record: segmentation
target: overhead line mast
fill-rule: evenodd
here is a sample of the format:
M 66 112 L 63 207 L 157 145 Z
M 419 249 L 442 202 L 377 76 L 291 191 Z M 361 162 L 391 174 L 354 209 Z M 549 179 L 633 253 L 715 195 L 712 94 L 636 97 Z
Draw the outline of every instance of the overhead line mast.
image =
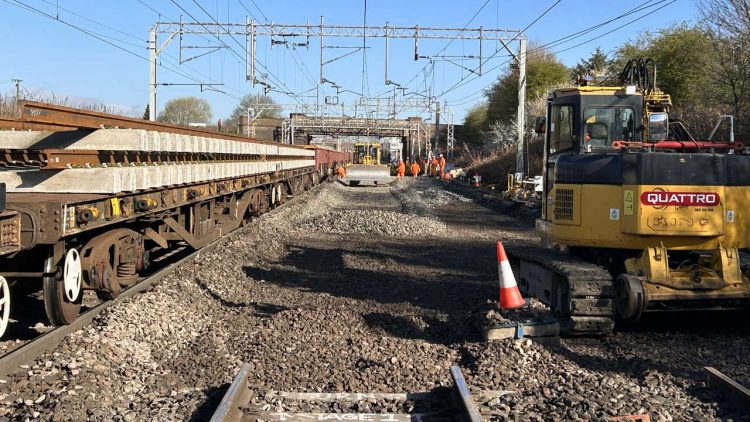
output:
M 450 40 L 449 44 L 455 40 L 476 41 L 478 54 L 464 58 L 478 61 L 479 65 L 475 74 L 481 76 L 483 72 L 482 64 L 486 62 L 482 45 L 484 41 L 495 41 L 500 43 L 516 60 L 521 71 L 519 81 L 519 99 L 522 105 L 525 97 L 525 36 L 522 31 L 514 29 L 426 27 L 417 26 L 367 25 L 326 25 L 322 15 L 319 24 L 289 24 L 265 22 L 261 23 L 248 17 L 244 23 L 237 23 L 165 21 L 156 22 L 150 31 L 150 40 L 149 47 L 152 62 L 156 61 L 159 53 L 168 42 L 179 35 L 179 39 L 186 34 L 219 36 L 244 36 L 246 40 L 244 47 L 245 53 L 245 78 L 254 85 L 258 84 L 263 85 L 265 91 L 272 89 L 271 85 L 257 74 L 256 50 L 256 41 L 259 36 L 271 37 L 272 42 L 288 44 L 287 40 L 291 38 L 303 39 L 297 45 L 309 48 L 311 40 L 318 39 L 320 44 L 319 77 L 319 84 L 329 84 L 339 92 L 351 91 L 344 89 L 338 82 L 325 78 L 325 66 L 365 48 L 363 47 L 343 47 L 326 44 L 328 38 L 365 40 L 369 38 L 383 38 L 386 47 L 385 52 L 384 84 L 402 88 L 402 85 L 389 79 L 389 42 L 398 39 L 412 39 L 414 46 L 413 60 L 441 58 L 420 53 L 419 39 Z M 156 72 L 152 63 L 150 109 L 156 111 Z M 350 50 L 336 57 L 330 58 L 325 57 L 325 48 L 350 48 Z M 519 146 L 523 141 L 524 106 L 518 109 Z M 430 94 L 428 100 L 428 108 L 438 108 L 437 99 Z M 165 43 L 158 47 L 156 39 L 159 33 L 167 36 Z M 519 41 L 519 51 L 513 51 L 508 44 Z M 435 124 L 440 124 L 438 114 Z M 437 55 L 445 51 L 446 45 Z M 448 149 L 452 149 L 449 141 Z

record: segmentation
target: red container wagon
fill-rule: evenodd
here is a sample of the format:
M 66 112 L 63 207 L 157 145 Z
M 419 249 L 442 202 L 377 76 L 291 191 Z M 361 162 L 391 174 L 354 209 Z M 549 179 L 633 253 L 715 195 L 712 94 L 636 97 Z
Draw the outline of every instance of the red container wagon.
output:
M 313 149 L 315 152 L 315 167 L 321 179 L 326 179 L 332 177 L 335 173 L 335 169 L 340 165 L 346 165 L 352 162 L 353 156 L 351 152 L 341 151 L 337 151 L 331 148 L 315 145 L 309 145 L 304 148 Z

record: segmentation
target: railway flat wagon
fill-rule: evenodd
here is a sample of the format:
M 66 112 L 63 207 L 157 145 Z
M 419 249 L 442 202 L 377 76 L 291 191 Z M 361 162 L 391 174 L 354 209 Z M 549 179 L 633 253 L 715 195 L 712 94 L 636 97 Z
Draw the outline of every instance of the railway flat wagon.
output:
M 79 312 L 84 290 L 93 290 L 102 299 L 116 298 L 123 289 L 135 283 L 149 264 L 151 253 L 172 248 L 178 243 L 197 249 L 240 227 L 250 219 L 313 187 L 320 180 L 319 169 L 332 165 L 328 156 L 317 157 L 315 151 L 301 147 L 256 141 L 248 138 L 33 102 L 20 102 L 21 118 L 0 120 L 0 148 L 3 152 L 0 174 L 0 330 L 4 331 L 8 323 L 12 285 L 41 279 L 45 310 L 50 323 L 57 325 L 73 323 Z

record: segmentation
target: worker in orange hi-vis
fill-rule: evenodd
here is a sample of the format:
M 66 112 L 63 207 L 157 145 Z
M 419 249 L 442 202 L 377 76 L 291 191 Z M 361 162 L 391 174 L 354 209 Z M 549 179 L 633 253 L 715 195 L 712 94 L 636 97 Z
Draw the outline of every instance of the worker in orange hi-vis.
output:
M 344 166 L 340 165 L 336 170 L 336 172 L 338 176 L 339 179 L 343 179 L 345 177 L 346 173 Z
M 439 163 L 436 157 L 433 156 L 431 164 L 431 176 L 435 177 L 438 175 L 437 174 Z
M 445 172 L 445 167 L 446 161 L 443 155 L 444 154 L 440 154 L 439 164 L 440 168 L 440 177 L 441 179 L 444 178 Z
M 410 171 L 414 179 L 415 178 L 416 178 L 421 170 L 419 165 L 416 161 L 412 163 L 410 167 Z
M 403 177 L 405 173 L 405 165 L 403 161 L 401 160 L 399 160 L 399 162 L 397 170 L 397 176 L 399 179 L 403 178 Z

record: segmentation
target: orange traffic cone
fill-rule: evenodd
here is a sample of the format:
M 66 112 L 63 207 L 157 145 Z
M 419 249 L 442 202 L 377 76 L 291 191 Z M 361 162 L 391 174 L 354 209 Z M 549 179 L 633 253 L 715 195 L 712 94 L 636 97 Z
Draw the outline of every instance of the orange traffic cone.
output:
M 523 306 L 525 302 L 521 295 L 519 290 L 509 262 L 502 243 L 503 242 L 497 241 L 497 256 L 499 276 L 499 303 L 501 308 L 506 309 L 511 309 Z

